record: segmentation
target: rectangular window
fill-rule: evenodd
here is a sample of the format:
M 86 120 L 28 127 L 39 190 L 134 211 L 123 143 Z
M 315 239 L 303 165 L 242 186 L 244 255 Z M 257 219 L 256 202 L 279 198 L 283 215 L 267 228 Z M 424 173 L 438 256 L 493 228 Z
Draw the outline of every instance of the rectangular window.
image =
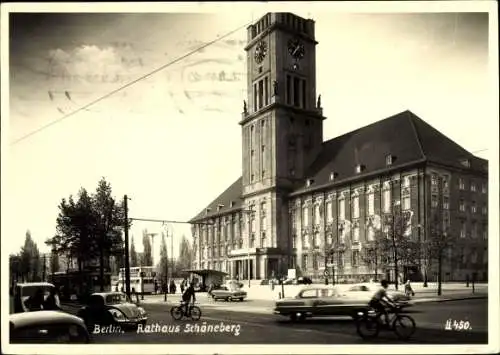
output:
M 286 78 L 286 102 L 289 106 L 291 103 L 291 79 L 290 75 L 287 75 Z
M 314 212 L 314 220 L 315 225 L 319 225 L 320 223 L 321 218 L 320 213 L 320 207 L 319 205 L 315 205 Z
M 264 92 L 263 91 L 263 80 L 260 80 L 258 83 L 258 92 L 259 96 L 258 101 L 258 107 L 260 110 L 263 106 L 263 96 Z
M 465 183 L 463 179 L 461 177 L 459 180 L 459 188 L 460 190 L 464 190 L 465 188 Z
M 476 203 L 474 202 L 472 202 L 471 207 L 471 211 L 472 213 L 476 213 L 477 211 Z
M 448 210 L 449 208 L 449 199 L 448 197 L 444 197 L 443 200 L 443 209 Z
M 344 252 L 339 252 L 338 257 L 338 266 L 341 268 L 345 267 L 344 266 Z
M 352 218 L 359 218 L 359 197 L 357 196 L 355 196 L 352 201 L 353 207 L 353 214 Z
M 466 236 L 466 226 L 465 221 L 462 220 L 460 223 L 461 223 L 460 232 L 460 236 L 461 238 L 465 238 Z
M 302 108 L 306 109 L 306 81 L 304 80 L 303 79 L 301 83 L 302 85 L 301 95 L 302 97 Z
M 487 192 L 487 188 L 486 184 L 483 183 L 482 186 L 482 193 L 486 193 Z
M 293 234 L 292 237 L 292 248 L 296 248 L 296 234 Z
M 464 200 L 460 200 L 459 210 L 462 212 L 465 212 L 465 204 Z
M 384 212 L 386 213 L 390 213 L 391 209 L 391 194 L 390 190 L 385 190 L 383 194 L 384 196 Z
M 300 107 L 300 98 L 299 94 L 300 90 L 300 82 L 299 78 L 294 77 L 293 80 L 293 105 L 298 107 L 299 105 Z
M 471 183 L 471 190 L 472 192 L 476 192 L 476 184 L 475 183 Z
M 409 176 L 405 176 L 403 179 L 403 183 L 402 186 L 405 187 L 410 187 L 410 178 Z
M 302 268 L 303 270 L 307 270 L 308 266 L 308 255 L 303 255 L 302 264 Z
M 330 222 L 334 219 L 333 218 L 332 203 L 331 202 L 327 202 L 326 206 L 327 212 L 327 221 Z
M 264 96 L 265 100 L 264 104 L 266 107 L 269 103 L 269 82 L 268 77 L 265 77 L 264 88 Z
M 353 231 L 353 242 L 355 243 L 359 242 L 359 227 L 354 227 L 352 231 Z
M 477 224 L 476 222 L 472 222 L 471 227 L 471 236 L 472 238 L 476 238 L 477 236 Z
M 486 215 L 487 213 L 487 208 L 486 203 L 482 208 L 482 214 Z
M 341 220 L 345 220 L 345 201 L 346 200 L 342 199 L 340 200 L 339 201 L 339 219 Z
M 374 229 L 371 225 L 368 229 L 368 233 L 367 237 L 368 241 L 374 241 L 375 237 L 374 239 Z
M 314 247 L 317 248 L 320 246 L 320 236 L 319 232 L 316 232 L 314 235 L 314 239 L 313 244 L 314 242 Z
M 352 250 L 352 266 L 357 267 L 359 263 L 359 252 L 358 250 L 354 250 L 353 252 Z
M 449 187 L 449 181 L 447 176 L 444 176 L 443 179 L 443 187 L 444 189 L 448 189 Z
M 431 185 L 436 186 L 437 186 L 438 182 L 438 178 L 437 174 L 432 174 L 431 177 Z
M 403 197 L 403 207 L 402 205 L 403 210 L 410 210 L 411 208 L 411 201 L 410 196 L 405 196 L 407 197 Z
M 303 210 L 303 221 L 302 219 L 303 226 L 308 227 L 309 225 L 309 221 L 308 219 L 309 215 L 309 211 L 308 207 L 304 207 Z
M 368 196 L 368 214 L 369 216 L 373 216 L 375 213 L 375 208 L 374 193 L 370 193 Z
M 433 208 L 437 208 L 438 206 L 438 199 L 437 195 L 432 195 L 431 198 L 431 207 Z
M 257 97 L 258 99 L 257 90 L 257 84 L 254 84 L 254 101 L 253 99 L 254 112 L 257 111 Z

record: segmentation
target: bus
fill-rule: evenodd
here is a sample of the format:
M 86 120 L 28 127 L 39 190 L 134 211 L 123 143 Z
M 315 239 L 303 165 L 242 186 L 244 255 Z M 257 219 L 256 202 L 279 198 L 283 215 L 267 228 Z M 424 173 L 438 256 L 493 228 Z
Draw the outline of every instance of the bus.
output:
M 130 267 L 130 289 L 132 293 L 137 293 L 152 294 L 156 291 L 155 288 L 155 281 L 158 285 L 156 268 L 152 266 L 144 266 L 140 267 Z M 126 291 L 125 282 L 125 268 L 121 268 L 118 276 L 113 276 L 111 280 L 112 291 L 119 291 L 124 292 Z

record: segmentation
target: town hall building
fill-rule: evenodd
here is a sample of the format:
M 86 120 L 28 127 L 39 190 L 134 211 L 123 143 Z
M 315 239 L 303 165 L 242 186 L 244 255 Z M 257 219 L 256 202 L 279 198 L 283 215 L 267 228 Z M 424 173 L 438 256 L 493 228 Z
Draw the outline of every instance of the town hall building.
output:
M 444 253 L 443 280 L 463 280 L 473 275 L 479 280 L 487 279 L 488 197 L 488 163 L 458 145 L 411 112 L 405 111 L 330 140 L 323 142 L 323 113 L 320 96 L 316 93 L 316 59 L 315 22 L 289 13 L 269 13 L 248 28 L 247 61 L 248 79 L 246 99 L 240 123 L 242 135 L 242 175 L 191 220 L 194 248 L 194 269 L 218 269 L 240 279 L 265 279 L 286 275 L 288 269 L 296 269 L 298 274 L 318 279 L 328 274 L 338 282 L 370 279 L 379 274 L 394 280 L 396 269 L 387 262 L 385 268 L 370 261 L 369 253 L 379 235 L 389 235 L 390 226 L 401 215 L 405 237 L 414 242 L 416 257 L 399 268 L 398 276 L 415 280 L 436 280 L 436 264 L 429 262 L 426 252 L 420 252 L 434 229 L 436 218 L 448 234 L 457 236 L 456 242 Z

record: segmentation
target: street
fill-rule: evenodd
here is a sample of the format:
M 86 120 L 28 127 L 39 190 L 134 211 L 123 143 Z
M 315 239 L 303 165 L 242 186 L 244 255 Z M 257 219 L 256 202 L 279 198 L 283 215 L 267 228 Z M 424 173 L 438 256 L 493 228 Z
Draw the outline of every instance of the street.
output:
M 203 313 L 201 319 L 196 322 L 189 320 L 174 321 L 169 314 L 171 304 L 166 305 L 161 303 L 142 305 L 149 314 L 148 326 L 137 331 L 133 330 L 112 334 L 93 334 L 94 343 L 131 343 L 214 344 L 218 343 L 229 344 L 360 344 L 367 343 L 357 335 L 354 323 L 350 318 L 313 318 L 301 323 L 293 323 L 286 319 L 266 312 L 249 313 L 248 306 L 254 301 L 250 301 L 230 303 L 222 302 L 210 305 L 204 304 L 200 305 Z M 488 324 L 487 299 L 471 299 L 443 302 L 432 302 L 417 304 L 408 312 L 415 320 L 417 329 L 411 340 L 403 343 L 418 344 L 484 344 L 488 343 L 487 328 Z M 369 342 L 376 343 L 401 344 L 394 333 L 385 331 L 379 334 L 378 338 Z M 445 324 L 448 319 L 455 321 L 469 321 L 471 330 L 445 330 Z M 232 308 L 231 313 L 226 310 Z

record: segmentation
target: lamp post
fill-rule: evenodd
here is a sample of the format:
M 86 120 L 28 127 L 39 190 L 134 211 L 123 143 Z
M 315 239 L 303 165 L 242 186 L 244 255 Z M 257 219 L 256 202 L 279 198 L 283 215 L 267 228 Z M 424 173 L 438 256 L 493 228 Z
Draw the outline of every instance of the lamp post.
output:
M 151 236 L 151 255 L 152 265 L 154 268 L 154 237 L 158 234 L 156 233 L 149 233 L 147 234 L 150 238 Z
M 248 217 L 248 239 L 247 258 L 247 267 L 248 285 L 249 289 L 251 287 L 250 272 L 250 248 L 251 228 L 251 218 L 254 214 L 254 210 L 250 207 L 250 209 L 245 210 L 241 210 L 242 213 L 246 213 Z

